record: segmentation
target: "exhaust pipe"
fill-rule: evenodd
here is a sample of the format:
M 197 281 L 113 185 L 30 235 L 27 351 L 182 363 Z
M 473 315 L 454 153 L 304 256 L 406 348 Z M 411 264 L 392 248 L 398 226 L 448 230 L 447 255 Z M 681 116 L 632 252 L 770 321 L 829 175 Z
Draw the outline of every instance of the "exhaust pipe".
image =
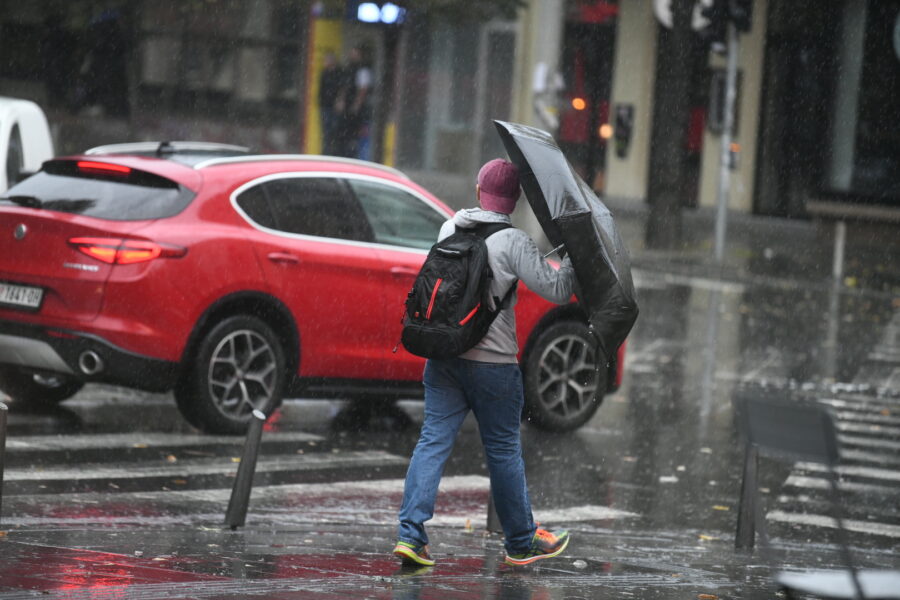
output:
M 93 375 L 102 371 L 105 365 L 103 359 L 95 352 L 90 350 L 82 353 L 79 358 L 78 364 L 81 371 L 86 375 Z

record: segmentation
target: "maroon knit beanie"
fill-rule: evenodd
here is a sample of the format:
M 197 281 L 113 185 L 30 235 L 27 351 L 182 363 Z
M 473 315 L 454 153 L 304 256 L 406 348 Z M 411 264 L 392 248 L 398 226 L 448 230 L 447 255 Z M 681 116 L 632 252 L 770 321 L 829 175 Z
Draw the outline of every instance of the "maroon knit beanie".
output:
M 519 172 L 517 167 L 509 161 L 497 158 L 487 162 L 479 171 L 477 181 L 480 191 L 480 205 L 485 210 L 507 214 L 511 214 L 514 210 L 520 194 Z

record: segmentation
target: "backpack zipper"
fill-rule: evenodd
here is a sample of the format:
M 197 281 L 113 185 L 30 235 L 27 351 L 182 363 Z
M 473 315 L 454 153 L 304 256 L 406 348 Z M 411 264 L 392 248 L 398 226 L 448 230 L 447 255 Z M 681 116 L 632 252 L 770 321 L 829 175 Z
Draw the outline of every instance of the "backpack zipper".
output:
M 443 279 L 439 278 L 437 281 L 432 293 L 426 314 L 426 320 L 430 320 L 439 287 L 441 286 Z
M 459 325 L 462 326 L 466 324 L 476 313 L 480 307 L 481 302 L 480 304 L 479 302 L 474 309 L 465 317 L 459 322 Z

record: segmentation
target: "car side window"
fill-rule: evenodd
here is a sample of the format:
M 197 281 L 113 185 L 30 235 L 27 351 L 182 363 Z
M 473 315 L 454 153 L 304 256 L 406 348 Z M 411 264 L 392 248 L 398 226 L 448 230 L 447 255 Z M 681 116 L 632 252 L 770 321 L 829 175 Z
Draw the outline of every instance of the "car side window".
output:
M 368 223 L 356 200 L 349 192 L 344 184 L 335 178 L 317 177 L 290 177 L 266 182 L 259 186 L 266 192 L 274 219 L 276 229 L 290 233 L 357 241 L 371 241 L 372 237 Z
M 371 226 L 375 242 L 419 249 L 429 249 L 436 242 L 441 226 L 448 218 L 419 198 L 410 193 L 391 186 L 368 181 L 350 179 L 349 183 L 359 202 Z
M 259 225 L 272 229 L 276 228 L 274 216 L 271 210 L 265 193 L 258 184 L 242 192 L 236 199 L 237 204 L 250 219 Z

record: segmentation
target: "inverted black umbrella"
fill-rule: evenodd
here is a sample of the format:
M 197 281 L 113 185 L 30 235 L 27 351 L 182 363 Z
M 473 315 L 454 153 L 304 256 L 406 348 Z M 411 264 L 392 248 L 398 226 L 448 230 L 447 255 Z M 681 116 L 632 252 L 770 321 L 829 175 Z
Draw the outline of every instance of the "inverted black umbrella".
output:
M 549 133 L 532 127 L 499 121 L 494 121 L 511 161 L 519 168 L 523 190 L 544 232 L 554 247 L 564 246 L 570 256 L 579 286 L 577 297 L 587 314 L 590 326 L 607 361 L 615 353 L 630 331 L 638 315 L 629 257 L 610 212 L 593 191 L 573 169 Z

